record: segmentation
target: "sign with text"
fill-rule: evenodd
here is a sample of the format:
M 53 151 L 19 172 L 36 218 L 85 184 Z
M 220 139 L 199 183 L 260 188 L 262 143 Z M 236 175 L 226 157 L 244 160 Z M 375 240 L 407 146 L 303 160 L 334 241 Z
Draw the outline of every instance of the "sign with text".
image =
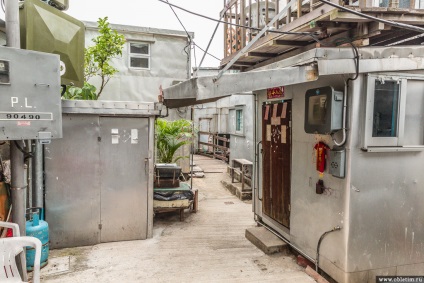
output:
M 271 99 L 280 98 L 284 97 L 284 86 L 280 86 L 282 87 L 268 88 L 267 91 L 267 99 Z
M 0 140 L 44 139 L 47 137 L 51 139 L 62 137 L 62 117 L 60 87 L 60 67 L 58 55 L 4 47 L 0 47 Z

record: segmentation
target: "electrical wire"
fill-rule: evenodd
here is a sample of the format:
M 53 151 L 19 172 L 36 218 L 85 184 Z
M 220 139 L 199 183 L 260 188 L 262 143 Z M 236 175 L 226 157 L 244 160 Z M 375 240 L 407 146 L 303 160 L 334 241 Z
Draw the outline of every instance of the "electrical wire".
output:
M 190 54 L 188 51 L 189 47 L 190 49 L 193 41 L 190 35 L 184 25 L 175 11 L 170 3 L 166 0 L 166 2 L 163 2 L 169 4 L 169 6 L 174 14 L 187 35 L 188 39 L 188 41 L 187 45 L 183 49 L 187 56 L 191 55 Z
M 20 152 L 21 151 L 24 155 L 24 160 L 26 160 L 33 157 L 33 154 L 24 150 L 20 144 L 15 140 L 14 143 Z
M 166 3 L 165 1 L 161 1 L 169 5 L 174 14 L 181 25 L 186 33 L 191 43 L 192 39 L 190 35 L 182 22 L 173 8 L 173 5 L 166 0 Z
M 217 60 L 221 61 L 222 60 L 217 57 L 209 53 L 202 48 L 193 41 L 194 45 L 197 47 L 206 54 L 216 59 Z
M 181 7 L 174 4 L 169 3 L 168 0 L 164 1 L 165 0 L 157 0 L 159 1 L 167 4 L 181 10 L 194 15 L 197 16 L 213 21 L 230 25 L 231 26 L 241 27 L 244 28 L 257 31 L 261 31 L 262 29 L 247 26 L 228 22 L 220 20 L 215 19 L 186 9 Z M 319 43 L 321 43 L 317 37 L 315 36 L 318 35 L 314 33 L 302 32 L 291 32 L 287 31 L 287 32 L 269 29 L 267 32 L 272 33 L 280 34 L 293 35 L 300 35 L 309 36 L 314 40 Z
M 358 12 L 354 10 L 345 7 L 334 3 L 327 0 L 318 0 L 321 2 L 329 5 L 349 13 L 354 14 L 358 16 L 386 24 L 392 26 L 405 29 L 412 30 L 417 32 L 424 33 L 424 28 L 423 28 L 416 26 L 397 22 L 386 20 Z
M 187 50 L 190 45 L 193 44 L 199 48 L 202 51 L 212 57 L 220 61 L 222 60 L 220 59 L 204 50 L 204 49 L 197 45 L 191 37 L 189 33 L 182 22 L 177 14 L 173 8 L 174 5 L 168 2 L 170 1 L 166 0 L 167 1 L 160 1 L 162 2 L 169 5 L 174 14 L 186 33 L 189 39 L 189 43 L 184 49 L 184 50 L 187 55 L 189 54 Z M 176 8 L 178 8 L 177 6 Z M 197 65 L 196 63 L 195 65 Z M 195 54 L 194 55 L 195 57 Z M 196 58 L 195 59 L 196 61 Z
M 197 45 L 193 44 L 193 53 L 194 61 L 194 65 L 196 68 L 197 70 L 197 61 L 196 50 L 196 46 Z

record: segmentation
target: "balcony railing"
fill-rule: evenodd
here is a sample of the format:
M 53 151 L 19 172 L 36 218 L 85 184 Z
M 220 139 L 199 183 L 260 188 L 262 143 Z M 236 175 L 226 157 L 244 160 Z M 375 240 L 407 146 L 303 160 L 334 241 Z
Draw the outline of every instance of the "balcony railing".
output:
M 224 52 L 225 58 L 236 53 L 248 44 L 259 32 L 259 31 L 284 9 L 285 11 L 274 24 L 274 29 L 278 30 L 289 24 L 295 28 L 296 21 L 321 8 L 324 4 L 318 0 L 289 0 L 265 0 L 261 1 L 255 0 L 224 0 L 224 8 L 221 13 L 221 15 L 226 24 L 224 24 Z M 424 8 L 424 0 L 344 0 L 344 5 L 356 10 L 370 13 L 374 12 L 409 13 L 415 10 Z M 314 19 L 311 14 L 309 22 L 313 23 Z M 298 22 L 304 24 L 304 20 Z M 332 8 L 329 10 L 336 10 L 336 8 Z M 340 2 L 332 0 L 336 3 Z

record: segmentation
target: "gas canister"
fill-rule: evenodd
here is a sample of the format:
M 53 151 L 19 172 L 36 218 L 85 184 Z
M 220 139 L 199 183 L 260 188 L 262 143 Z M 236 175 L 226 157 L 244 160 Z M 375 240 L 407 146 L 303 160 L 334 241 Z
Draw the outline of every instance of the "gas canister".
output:
M 39 207 L 35 207 L 27 209 L 26 236 L 30 236 L 38 238 L 42 244 L 41 257 L 41 261 L 40 266 L 43 267 L 47 264 L 49 251 L 49 232 L 48 223 L 43 220 L 43 209 Z M 27 270 L 32 270 L 34 265 L 35 255 L 35 249 L 33 248 L 27 247 L 26 252 L 27 266 Z

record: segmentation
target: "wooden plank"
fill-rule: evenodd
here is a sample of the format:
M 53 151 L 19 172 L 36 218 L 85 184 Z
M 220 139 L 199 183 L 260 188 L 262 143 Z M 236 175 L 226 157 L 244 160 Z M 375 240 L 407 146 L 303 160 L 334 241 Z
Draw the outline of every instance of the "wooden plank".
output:
M 224 1 L 224 8 L 225 9 L 221 10 L 220 15 L 222 18 L 226 10 L 226 7 L 225 0 Z M 237 3 L 238 0 L 232 0 L 228 5 L 228 7 L 230 7 Z
M 297 18 L 299 19 L 302 15 L 302 0 L 297 0 Z
M 283 40 L 279 39 L 277 40 L 273 40 L 272 43 L 274 45 L 280 45 L 293 46 L 300 47 L 305 46 L 311 43 L 307 42 L 308 41 L 301 41 L 287 40 Z
M 256 62 L 235 62 L 234 65 L 239 66 L 251 66 L 256 64 Z
M 230 140 L 224 137 L 217 136 L 216 139 L 222 141 L 227 142 Z
M 274 53 L 258 52 L 248 52 L 247 55 L 249 57 L 257 57 L 268 58 L 272 58 L 278 55 L 279 54 Z

